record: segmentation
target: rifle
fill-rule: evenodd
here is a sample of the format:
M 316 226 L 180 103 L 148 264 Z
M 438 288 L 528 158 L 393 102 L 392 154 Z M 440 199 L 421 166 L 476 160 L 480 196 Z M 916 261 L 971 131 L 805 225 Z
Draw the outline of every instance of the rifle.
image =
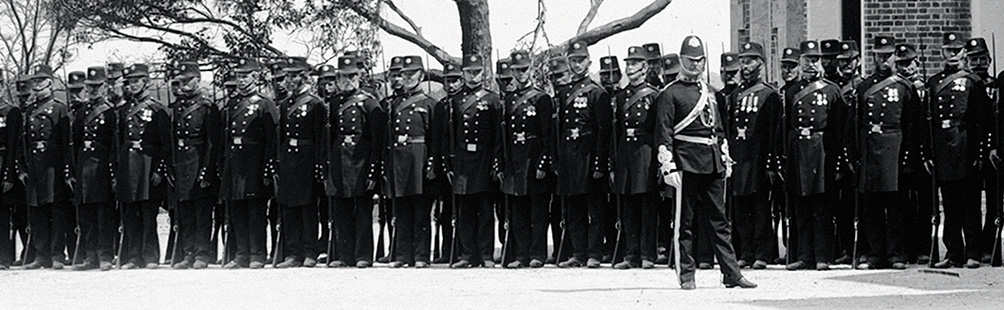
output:
M 616 215 L 616 222 L 614 226 L 617 231 L 615 242 L 615 246 L 611 255 L 611 266 L 616 265 L 618 261 L 618 253 L 620 248 L 621 240 L 623 236 L 622 221 L 622 204 L 621 195 L 612 192 L 610 193 L 615 196 Z M 615 117 L 612 118 L 614 132 L 611 136 L 611 145 L 614 151 L 614 154 L 612 162 L 614 163 L 614 171 L 616 171 L 616 161 L 618 158 L 619 151 L 618 146 L 618 133 L 617 126 L 618 104 L 615 96 L 611 95 L 611 103 Z M 610 48 L 608 45 L 608 58 L 611 54 Z
M 790 265 L 793 259 L 792 257 L 797 248 L 795 243 L 790 240 L 792 236 L 790 223 L 792 215 L 792 208 L 790 200 L 790 195 L 787 182 L 782 179 L 781 191 L 784 204 L 784 217 L 781 222 L 782 230 L 782 237 L 785 243 L 785 264 Z M 788 132 L 787 127 L 789 124 L 788 119 L 789 109 L 786 98 L 786 88 L 781 93 L 782 103 L 782 111 L 780 129 L 781 127 L 780 137 L 782 140 L 782 150 L 779 156 L 784 160 L 779 160 L 781 174 L 783 177 L 785 171 L 784 166 L 788 165 L 787 160 L 787 154 L 789 146 Z
M 937 166 L 934 162 L 935 147 L 933 117 L 933 102 L 926 100 L 922 97 L 922 101 L 926 103 L 926 116 L 928 135 L 928 142 L 930 146 L 931 178 L 930 177 L 932 214 L 931 222 L 932 226 L 931 238 L 930 259 L 928 266 L 931 268 L 940 260 L 940 251 L 938 231 L 941 219 L 940 216 L 940 208 L 938 200 L 937 175 Z M 927 77 L 926 66 L 922 66 L 923 74 Z M 922 59 L 926 53 L 925 49 L 921 48 L 921 53 Z
M 287 112 L 283 109 L 283 104 L 277 102 L 277 106 L 279 113 L 277 123 L 275 130 L 275 142 L 276 148 L 275 171 L 272 175 L 274 184 L 274 201 L 276 204 L 276 227 L 275 229 L 277 233 L 273 241 L 274 245 L 272 255 L 272 265 L 275 269 L 279 261 L 279 257 L 281 253 L 283 224 L 283 219 L 282 204 L 280 198 L 281 187 L 279 183 L 280 179 L 278 174 L 281 169 L 283 146 L 283 140 L 282 131 L 283 125 L 282 121 Z M 286 99 L 291 99 L 291 104 L 295 100 L 296 90 L 289 90 L 290 92 Z
M 862 100 L 858 97 L 857 90 L 852 92 L 855 101 L 854 106 L 854 137 L 856 146 L 860 153 L 860 162 L 858 165 L 858 173 L 856 185 L 853 194 L 853 205 L 854 209 L 853 216 L 853 228 L 854 230 L 852 252 L 852 269 L 858 269 L 859 258 L 858 254 L 859 228 L 859 224 L 860 220 L 859 215 L 861 195 L 866 179 L 866 175 L 867 145 L 865 139 L 862 135 L 860 126 L 864 125 L 863 118 Z
M 561 142 L 563 137 L 562 126 L 562 115 L 565 108 L 564 100 L 558 100 L 558 109 L 556 113 L 558 114 L 558 119 L 555 123 L 556 128 L 555 132 L 556 136 L 556 143 L 557 149 L 554 156 L 557 186 L 562 186 L 563 175 L 559 172 L 561 165 L 562 159 L 560 155 L 563 149 L 562 148 L 563 143 Z M 566 213 L 566 195 L 558 194 L 559 200 L 560 210 L 559 210 L 561 218 L 559 225 L 561 232 L 558 248 L 555 254 L 555 265 L 559 265 L 567 234 L 566 223 L 567 214 Z
M 229 157 L 233 154 L 229 149 L 234 146 L 227 147 L 233 142 L 231 134 L 231 117 L 230 104 L 233 98 L 231 97 L 232 93 L 227 92 L 224 96 L 223 109 L 224 119 L 225 123 L 223 129 L 225 138 L 223 154 L 223 168 L 225 172 L 220 174 L 221 180 L 221 190 L 225 182 L 229 182 L 232 180 L 222 180 L 223 176 L 229 173 L 230 162 Z M 230 246 L 229 242 L 230 232 L 230 205 L 231 197 L 222 197 L 224 208 L 224 220 L 221 229 L 223 252 L 223 256 L 221 265 L 226 265 L 230 259 Z M 225 192 L 226 195 L 231 195 L 231 189 Z M 226 187 L 232 187 L 232 183 Z
M 124 106 L 117 106 L 117 103 L 108 103 L 112 105 L 113 109 L 119 109 L 116 112 L 115 125 L 113 128 L 113 133 L 115 141 L 113 146 L 115 151 L 115 168 L 119 167 L 117 162 L 121 160 L 121 134 L 120 132 L 124 115 L 126 111 L 123 110 Z M 117 229 L 119 233 L 117 256 L 116 263 L 116 269 L 122 269 L 123 253 L 123 249 L 125 244 L 124 213 L 124 209 L 116 194 L 115 200 L 116 208 L 119 212 L 119 225 Z M 115 193 L 118 194 L 118 182 L 115 182 Z M 118 176 L 113 173 L 112 179 L 115 180 Z M 111 88 L 107 91 L 113 91 Z M 113 85 L 108 88 L 114 87 Z M 121 97 L 119 100 L 123 100 Z
M 503 226 L 505 230 L 505 238 L 501 253 L 501 263 L 505 268 L 507 254 L 509 246 L 511 234 L 511 228 L 510 224 L 511 212 L 509 201 L 509 195 L 503 191 L 502 193 L 504 206 L 504 221 Z M 507 128 L 508 128 L 508 123 L 506 113 L 508 109 L 503 102 L 502 109 L 502 123 L 503 138 L 501 142 L 502 143 L 503 155 L 502 161 L 503 163 L 502 167 L 505 167 L 504 164 L 508 163 L 508 148 L 507 146 L 509 139 Z M 502 175 L 501 181 L 504 189 L 504 168 L 500 172 Z
M 179 245 L 179 241 L 182 237 L 180 227 L 181 209 L 179 199 L 178 186 L 174 182 L 170 182 L 171 177 L 165 177 L 169 182 L 171 196 L 167 200 L 169 210 L 172 204 L 175 207 L 174 214 L 177 219 L 172 219 L 173 224 L 172 229 L 175 236 L 171 253 L 171 265 L 178 264 L 177 255 Z M 177 146 L 178 140 L 176 135 L 177 123 L 183 116 L 177 115 L 172 111 L 171 115 L 175 117 L 171 118 L 170 135 L 172 141 L 171 150 L 171 164 L 166 174 L 174 173 L 177 165 Z M 169 94 L 173 91 L 172 86 L 169 81 L 168 86 Z M 167 77 L 169 70 L 165 68 L 165 77 Z M 170 103 L 167 108 L 170 109 Z
M 449 172 L 447 172 L 447 178 L 450 185 L 451 203 L 451 223 L 452 227 L 451 236 L 451 245 L 449 261 L 450 266 L 452 266 L 456 257 L 457 230 L 457 217 L 458 215 L 457 200 L 456 194 L 454 190 L 454 184 L 451 177 L 449 177 Z M 454 105 L 451 97 L 447 97 L 446 102 L 449 116 L 447 118 L 449 130 L 449 141 L 448 154 L 450 171 L 452 169 L 452 165 L 456 155 L 455 153 L 456 141 L 456 130 L 453 120 L 455 116 Z
M 395 107 L 394 100 L 388 100 L 388 120 L 386 133 L 387 155 L 387 169 L 384 170 L 388 183 L 387 194 L 390 204 L 390 238 L 388 263 L 396 260 L 396 218 L 395 214 L 396 208 L 396 177 L 394 173 L 394 160 L 395 143 L 393 130 L 395 117 L 394 112 Z M 407 99 L 402 96 L 403 101 Z M 381 228 L 381 236 L 383 231 Z
M 996 226 L 994 243 L 992 247 L 991 266 L 996 267 L 1002 266 L 1002 251 L 1001 247 L 1002 241 L 1002 229 L 1004 229 L 1004 206 L 1001 199 L 1000 193 L 1001 189 L 1000 180 L 1000 166 L 995 173 L 995 183 L 997 196 L 992 198 L 997 200 L 999 208 L 995 224 Z M 995 135 L 1001 132 L 999 127 L 1000 123 L 999 94 L 1000 90 L 999 85 L 997 89 L 993 91 L 992 103 L 994 107 L 995 127 Z M 996 47 L 995 34 L 991 33 L 991 38 L 993 53 L 992 55 L 996 55 Z M 992 78 L 997 71 L 997 62 L 993 62 L 993 72 L 990 73 Z M 997 137 L 996 149 L 1000 150 L 1000 138 Z M 995 83 L 1001 84 L 1000 80 Z
M 332 191 L 334 191 L 334 184 L 331 158 L 332 154 L 332 149 L 331 145 L 332 141 L 332 134 L 331 113 L 336 110 L 332 102 L 328 102 L 327 106 L 325 121 L 325 150 L 326 172 L 328 180 L 332 185 Z M 327 225 L 329 236 L 327 243 L 325 267 L 330 267 L 331 257 L 335 255 L 332 252 L 332 244 L 335 237 L 333 223 L 333 200 L 335 199 L 335 195 L 327 195 L 327 204 L 328 214 Z

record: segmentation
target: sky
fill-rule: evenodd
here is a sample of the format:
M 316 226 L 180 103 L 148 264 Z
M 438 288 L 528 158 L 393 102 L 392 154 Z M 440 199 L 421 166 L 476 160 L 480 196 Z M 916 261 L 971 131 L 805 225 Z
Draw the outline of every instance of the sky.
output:
M 605 39 L 590 47 L 590 52 L 593 57 L 593 72 L 598 70 L 598 58 L 607 55 L 608 49 L 613 55 L 623 58 L 629 46 L 661 42 L 663 53 L 677 53 L 684 37 L 692 34 L 701 37 L 707 45 L 709 53 L 709 64 L 714 78 L 717 74 L 722 46 L 729 46 L 730 30 L 729 0 L 675 0 L 663 11 L 638 28 Z M 420 26 L 425 37 L 454 56 L 460 56 L 461 34 L 456 6 L 452 0 L 398 0 L 396 4 Z M 511 50 L 520 37 L 533 30 L 536 25 L 537 0 L 489 0 L 493 47 L 505 54 Z M 118 41 L 110 41 L 77 48 L 78 57 L 67 66 L 69 70 L 82 70 L 89 66 L 102 64 L 108 61 L 121 61 L 130 62 L 160 58 L 153 44 Z M 574 35 L 579 24 L 589 9 L 589 0 L 551 0 L 544 2 L 547 8 L 545 28 L 552 44 L 559 44 Z M 597 27 L 611 21 L 631 15 L 653 0 L 605 0 L 590 27 Z M 380 36 L 388 59 L 395 55 L 426 55 L 419 47 L 381 31 Z M 277 31 L 276 46 L 290 55 L 303 55 L 307 49 L 295 38 L 282 35 L 283 31 Z M 408 28 L 407 24 L 386 10 L 385 17 L 403 27 Z M 439 64 L 432 60 L 431 68 L 440 68 Z

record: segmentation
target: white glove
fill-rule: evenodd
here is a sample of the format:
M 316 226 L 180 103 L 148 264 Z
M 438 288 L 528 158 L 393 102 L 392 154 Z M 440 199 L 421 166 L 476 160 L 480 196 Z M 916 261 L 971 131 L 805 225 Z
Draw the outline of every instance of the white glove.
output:
M 730 177 L 732 173 L 732 167 L 736 162 L 731 158 L 730 153 L 729 145 L 727 140 L 724 140 L 721 146 L 722 155 L 722 160 L 726 168 L 726 178 Z
M 679 188 L 682 182 L 682 172 L 680 171 L 676 171 L 663 176 L 663 181 L 668 185 L 675 188 Z

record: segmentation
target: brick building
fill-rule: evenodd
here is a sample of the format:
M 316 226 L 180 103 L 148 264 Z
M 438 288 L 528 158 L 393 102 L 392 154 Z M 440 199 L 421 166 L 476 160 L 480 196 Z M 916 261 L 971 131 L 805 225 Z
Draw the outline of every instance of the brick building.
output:
M 960 34 L 964 37 L 983 36 L 991 43 L 991 35 L 1002 35 L 1002 41 L 994 59 L 1004 59 L 1004 21 L 1000 20 L 1004 13 L 1004 1 L 998 0 L 731 0 L 731 22 L 733 49 L 743 42 L 752 41 L 762 43 L 772 55 L 776 55 L 785 47 L 794 47 L 807 38 L 818 40 L 833 38 L 853 39 L 863 44 L 863 64 L 866 73 L 871 71 L 871 40 L 874 36 L 886 34 L 895 36 L 899 40 L 915 44 L 925 53 L 922 59 L 930 75 L 942 67 L 941 40 L 944 33 L 951 32 Z M 774 81 L 779 73 L 775 56 L 769 56 L 769 80 Z M 998 65 L 1000 71 L 1004 66 Z

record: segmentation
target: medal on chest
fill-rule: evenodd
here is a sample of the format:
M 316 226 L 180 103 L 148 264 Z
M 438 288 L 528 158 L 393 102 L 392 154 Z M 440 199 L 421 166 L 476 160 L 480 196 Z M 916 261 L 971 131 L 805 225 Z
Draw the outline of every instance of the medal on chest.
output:
M 966 91 L 966 79 L 962 78 L 958 78 L 953 81 L 954 83 L 952 89 L 954 91 L 962 92 Z
M 7 117 L 0 116 L 0 128 L 4 128 L 7 127 L 6 118 Z
M 884 97 L 890 102 L 897 102 L 900 100 L 898 88 L 887 88 L 887 91 Z
M 587 98 L 583 96 L 579 96 L 574 99 L 573 104 L 573 108 L 578 109 L 583 109 L 587 107 L 588 102 L 588 98 Z
M 153 114 L 152 110 L 148 109 L 144 109 L 140 114 L 140 119 L 144 122 L 151 122 L 152 120 L 152 114 Z
M 249 117 L 253 115 L 255 112 L 255 111 L 259 109 L 259 104 L 253 104 L 249 105 L 246 113 L 244 114 Z
M 532 117 L 538 115 L 534 106 L 529 106 L 524 109 L 526 117 L 527 116 Z

